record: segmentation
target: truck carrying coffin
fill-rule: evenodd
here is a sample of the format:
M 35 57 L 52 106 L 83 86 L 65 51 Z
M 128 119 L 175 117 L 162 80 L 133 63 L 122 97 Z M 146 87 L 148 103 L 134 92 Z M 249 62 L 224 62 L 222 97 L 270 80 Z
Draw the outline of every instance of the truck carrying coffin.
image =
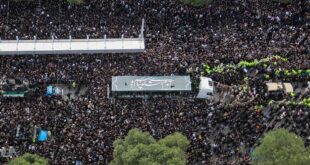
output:
M 191 92 L 192 89 L 190 76 L 112 76 L 112 96 L 116 97 L 133 98 L 137 98 L 135 97 L 141 98 L 150 97 L 173 97 L 178 95 L 182 95 L 182 94 Z

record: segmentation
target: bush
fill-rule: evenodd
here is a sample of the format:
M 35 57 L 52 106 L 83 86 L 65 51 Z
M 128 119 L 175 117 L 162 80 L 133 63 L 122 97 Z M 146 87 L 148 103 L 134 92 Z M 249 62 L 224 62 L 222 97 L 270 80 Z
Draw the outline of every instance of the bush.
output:
M 35 154 L 31 154 L 27 153 L 14 159 L 9 162 L 9 165 L 48 165 L 48 160 Z

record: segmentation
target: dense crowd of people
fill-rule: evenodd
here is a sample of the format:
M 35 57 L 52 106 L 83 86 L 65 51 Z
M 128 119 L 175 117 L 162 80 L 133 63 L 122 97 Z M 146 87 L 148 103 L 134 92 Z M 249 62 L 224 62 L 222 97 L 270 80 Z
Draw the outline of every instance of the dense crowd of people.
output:
M 249 80 L 249 92 L 240 96 L 240 100 L 251 99 L 247 104 L 239 104 L 232 102 L 229 106 L 218 103 L 207 102 L 190 97 L 179 99 L 158 98 L 136 99 L 107 98 L 107 85 L 111 83 L 111 76 L 134 75 L 149 75 L 154 76 L 173 75 L 191 75 L 194 83 L 199 79 L 201 64 L 206 63 L 212 66 L 222 64 L 235 64 L 242 60 L 252 60 L 264 58 L 277 54 L 290 60 L 281 69 L 310 69 L 310 4 L 309 0 L 299 0 L 289 4 L 280 4 L 272 1 L 244 0 L 217 0 L 207 6 L 196 8 L 182 4 L 177 0 L 154 1 L 140 0 L 121 0 L 109 1 L 89 0 L 79 5 L 70 5 L 63 0 L 53 1 L 18 2 L 7 0 L 0 0 L 0 36 L 2 40 L 15 40 L 17 35 L 21 39 L 49 39 L 53 34 L 57 39 L 74 38 L 85 38 L 88 33 L 91 38 L 116 37 L 139 37 L 142 18 L 146 21 L 145 31 L 146 49 L 145 53 L 127 54 L 63 55 L 0 56 L 0 75 L 2 80 L 11 79 L 27 80 L 39 88 L 35 97 L 27 98 L 0 98 L 0 146 L 14 146 L 18 155 L 28 152 L 36 153 L 49 159 L 50 164 L 73 164 L 78 159 L 84 164 L 108 164 L 112 159 L 113 148 L 112 144 L 115 139 L 124 137 L 131 128 L 139 128 L 150 133 L 157 139 L 177 131 L 187 136 L 191 143 L 187 151 L 188 157 L 187 164 L 247 164 L 250 160 L 249 148 L 257 146 L 259 139 L 266 130 L 272 129 L 275 122 L 282 121 L 281 127 L 287 128 L 305 138 L 306 145 L 310 145 L 309 109 L 301 105 L 281 104 L 268 106 L 270 114 L 264 115 L 258 111 L 252 110 L 254 106 L 272 100 L 263 87 L 264 80 L 259 78 Z M 65 100 L 60 97 L 48 97 L 44 95 L 47 84 L 54 83 L 59 80 L 67 84 L 73 81 L 88 86 L 87 94 L 70 100 Z M 239 74 L 228 72 L 211 77 L 216 81 L 228 85 L 240 85 L 244 77 Z M 41 143 L 31 141 L 34 126 L 48 130 L 53 134 L 48 141 Z M 16 139 L 16 129 L 19 124 L 26 139 Z M 309 77 L 302 77 L 303 82 L 309 81 Z M 242 91 L 236 88 L 235 96 Z M 272 74 L 270 79 L 276 79 Z

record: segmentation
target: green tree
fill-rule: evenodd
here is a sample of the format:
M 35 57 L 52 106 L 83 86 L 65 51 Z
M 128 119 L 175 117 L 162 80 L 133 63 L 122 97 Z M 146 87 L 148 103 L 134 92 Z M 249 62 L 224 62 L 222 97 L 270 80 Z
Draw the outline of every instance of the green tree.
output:
M 48 160 L 35 154 L 31 154 L 27 153 L 14 159 L 9 162 L 9 165 L 48 165 Z
M 303 141 L 300 137 L 293 133 L 291 133 L 285 129 L 278 129 L 273 131 L 266 133 L 263 138 L 259 147 L 254 150 L 254 157 L 252 163 L 254 165 L 310 165 L 310 159 L 305 147 Z
M 199 7 L 210 3 L 214 0 L 181 0 L 181 2 L 185 3 L 183 4 L 188 4 L 194 6 L 195 7 Z
M 182 165 L 186 164 L 186 156 L 185 152 L 189 144 L 189 142 L 186 137 L 179 133 L 175 133 L 157 141 L 147 132 L 143 132 L 138 129 L 131 129 L 124 140 L 118 139 L 113 143 L 114 149 L 113 156 L 114 158 L 110 164 L 113 165 L 160 165 L 164 164 L 169 165 Z

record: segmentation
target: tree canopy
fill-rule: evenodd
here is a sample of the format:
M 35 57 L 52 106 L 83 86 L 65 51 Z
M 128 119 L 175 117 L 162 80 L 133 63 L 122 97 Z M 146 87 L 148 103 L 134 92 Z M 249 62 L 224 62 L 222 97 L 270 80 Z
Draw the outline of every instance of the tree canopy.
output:
M 310 159 L 307 153 L 307 149 L 305 148 L 303 140 L 299 136 L 284 129 L 276 129 L 278 130 L 271 131 L 265 134 L 262 140 L 260 145 L 254 150 L 254 154 L 252 162 L 253 165 L 294 165 L 292 164 L 301 165 L 310 165 Z
M 182 3 L 187 4 L 197 7 L 205 5 L 210 3 L 214 0 L 181 0 L 181 2 L 184 2 Z
M 35 154 L 31 154 L 27 153 L 14 159 L 9 162 L 9 165 L 48 165 L 48 160 Z
M 169 165 L 182 165 L 186 164 L 186 156 L 185 152 L 189 144 L 187 138 L 180 133 L 175 133 L 157 141 L 147 132 L 143 132 L 138 129 L 131 129 L 124 140 L 118 139 L 113 143 L 114 149 L 113 156 L 114 158 L 110 165 L 160 165 L 164 164 Z

